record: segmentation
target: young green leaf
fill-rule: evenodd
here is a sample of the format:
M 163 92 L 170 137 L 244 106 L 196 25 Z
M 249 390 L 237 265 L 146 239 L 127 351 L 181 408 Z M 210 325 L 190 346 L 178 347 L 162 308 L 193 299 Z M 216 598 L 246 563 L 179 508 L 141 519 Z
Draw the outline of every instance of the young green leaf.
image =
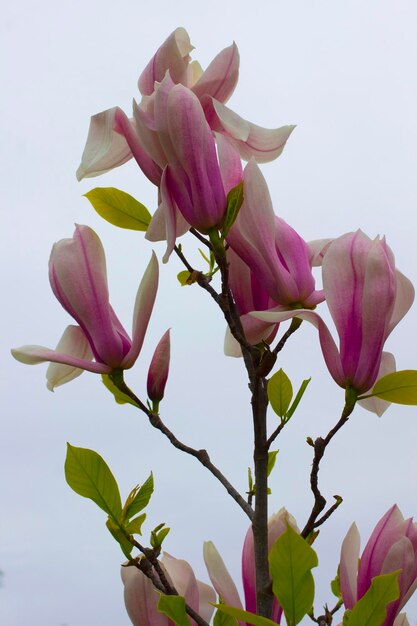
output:
M 269 379 L 267 387 L 267 395 L 272 408 L 277 415 L 282 418 L 285 416 L 291 401 L 293 394 L 293 388 L 290 380 L 283 370 L 281 369 Z
M 403 370 L 401 371 L 393 372 L 379 379 L 374 386 L 370 394 L 368 394 L 364 397 L 376 396 L 381 399 L 389 402 L 408 405 L 417 405 L 417 370 Z
M 164 614 L 177 626 L 190 626 L 190 622 L 187 616 L 185 608 L 185 601 L 184 597 L 176 595 L 167 595 L 161 594 L 158 605 L 158 611 Z
M 129 540 L 126 535 L 120 527 L 114 523 L 112 519 L 109 517 L 106 523 L 108 529 L 114 538 L 119 544 L 126 558 L 130 559 L 132 550 L 134 546 Z
M 269 477 L 274 467 L 276 462 L 276 458 L 279 451 L 277 450 L 275 451 L 269 451 L 268 454 L 268 460 L 267 473 L 268 477 Z
M 153 474 L 151 473 L 148 478 L 138 490 L 137 486 L 129 495 L 124 508 L 124 513 L 125 519 L 130 519 L 145 508 L 148 504 L 152 495 L 154 488 Z
M 214 605 L 219 611 L 235 618 L 239 621 L 254 625 L 255 626 L 277 626 L 276 622 L 264 617 L 262 617 L 247 611 L 221 603 Z
M 124 404 L 128 403 L 136 407 L 138 406 L 134 401 L 134 400 L 127 395 L 120 391 L 113 382 L 108 375 L 103 374 L 101 377 L 104 385 L 113 395 L 115 400 L 118 404 Z
M 111 224 L 121 228 L 139 231 L 146 231 L 152 217 L 145 206 L 130 195 L 123 191 L 110 187 L 108 188 L 96 188 L 84 194 L 98 214 Z
M 273 592 L 283 609 L 288 626 L 296 626 L 312 608 L 314 597 L 314 582 L 311 569 L 318 565 L 317 555 L 311 547 L 289 524 L 286 531 L 275 542 L 269 554 L 270 569 L 272 580 Z
M 379 626 L 385 622 L 387 605 L 398 599 L 400 592 L 398 582 L 398 577 L 401 571 L 399 570 L 391 573 L 374 577 L 372 580 L 371 586 L 366 593 L 355 605 L 350 612 L 348 622 L 349 626 Z
M 305 379 L 302 383 L 300 387 L 292 404 L 288 410 L 286 414 L 286 418 L 289 419 L 291 418 L 298 406 L 305 392 L 308 385 L 311 380 L 311 376 L 309 379 Z
M 183 270 L 185 271 L 182 271 L 177 274 L 177 278 L 181 286 L 185 286 L 191 284 L 188 282 L 191 276 L 191 273 L 187 270 Z
M 143 513 L 129 522 L 126 527 L 126 532 L 132 535 L 137 534 L 141 535 L 141 528 L 146 518 L 146 513 Z
M 222 231 L 222 237 L 223 239 L 227 236 L 237 217 L 241 207 L 243 203 L 244 198 L 243 181 L 229 191 L 227 195 L 227 206 Z
M 340 577 L 339 570 L 340 568 L 338 567 L 337 573 L 335 577 L 331 582 L 330 584 L 332 593 L 337 597 L 335 598 L 341 599 L 342 595 L 341 596 L 340 581 Z
M 115 521 L 119 521 L 121 516 L 122 508 L 119 490 L 117 483 L 111 471 L 103 459 L 97 452 L 87 449 L 71 446 L 68 442 L 67 447 L 67 454 L 65 464 L 65 476 L 68 484 L 75 492 L 82 496 L 92 500 Z

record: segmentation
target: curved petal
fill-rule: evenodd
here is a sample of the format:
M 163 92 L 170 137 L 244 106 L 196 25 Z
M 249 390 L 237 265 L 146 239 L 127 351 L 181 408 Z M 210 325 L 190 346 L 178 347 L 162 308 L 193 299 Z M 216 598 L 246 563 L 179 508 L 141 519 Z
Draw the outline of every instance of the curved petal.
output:
M 259 163 L 269 162 L 280 156 L 284 148 L 289 137 L 296 126 L 291 125 L 285 126 L 275 129 L 267 129 L 256 125 L 244 119 L 216 99 L 203 98 L 202 102 L 206 118 L 212 129 L 225 135 L 238 151 L 243 159 L 248 161 L 253 157 Z
M 239 154 L 227 139 L 220 133 L 215 133 L 215 137 L 217 146 L 220 169 L 224 188 L 226 194 L 241 182 L 243 177 L 242 163 Z
M 226 198 L 217 157 L 213 135 L 206 121 L 198 98 L 189 90 L 181 85 L 175 85 L 171 90 L 168 96 L 168 126 L 170 138 L 174 147 L 178 164 L 172 163 L 172 170 L 177 186 L 173 187 L 176 203 L 187 221 L 193 226 L 203 231 L 207 231 L 211 228 L 220 224 L 224 216 L 226 208 Z M 183 186 L 191 201 L 191 209 L 188 201 L 183 203 Z
M 412 306 L 414 300 L 415 292 L 414 288 L 410 280 L 398 270 L 396 270 L 396 281 L 397 289 L 395 303 L 388 330 L 388 334 L 390 334 L 394 328 L 401 320 Z
M 83 332 L 79 326 L 70 325 L 65 330 L 59 342 L 56 347 L 56 352 L 72 355 L 88 361 L 92 361 L 94 356 L 89 343 Z M 64 384 L 72 380 L 82 374 L 83 369 L 75 368 L 67 365 L 55 363 L 50 363 L 46 373 L 47 383 L 47 388 L 52 391 L 56 387 Z
M 234 42 L 231 46 L 224 49 L 216 56 L 203 73 L 197 82 L 192 86 L 192 90 L 199 99 L 205 95 L 210 96 L 223 103 L 229 99 L 235 88 L 238 80 L 239 72 L 239 54 L 237 46 Z
M 124 598 L 127 612 L 134 626 L 169 626 L 170 623 L 167 617 L 157 610 L 157 606 L 159 598 L 159 594 L 155 589 L 150 579 L 134 566 L 121 567 L 121 575 L 124 586 Z
M 141 350 L 153 308 L 158 288 L 159 274 L 159 268 L 157 258 L 153 251 L 152 256 L 139 286 L 136 298 L 133 317 L 132 342 L 131 349 L 125 357 L 120 367 L 128 369 L 133 366 Z
M 309 261 L 312 266 L 322 266 L 323 259 L 330 245 L 335 239 L 329 238 L 314 240 L 307 243 L 309 251 Z
M 342 597 L 346 608 L 351 610 L 358 600 L 357 593 L 357 574 L 360 545 L 360 536 L 356 524 L 353 523 L 348 532 L 342 544 L 340 562 L 340 585 Z
M 363 400 L 359 400 L 359 404 L 365 409 L 374 413 L 380 417 L 387 409 L 392 404 L 389 402 L 381 399 L 375 396 Z M 396 364 L 394 355 L 387 352 L 383 352 L 382 355 L 380 367 L 377 377 L 377 381 L 384 376 L 392 372 L 396 371 Z
M 197 579 L 197 584 L 199 596 L 199 608 L 198 612 L 201 617 L 208 623 L 210 622 L 214 609 L 213 605 L 216 601 L 216 594 L 213 588 L 209 585 L 198 580 Z
M 165 75 L 168 69 L 172 79 L 175 83 L 180 83 L 187 84 L 188 67 L 190 59 L 189 54 L 193 49 L 188 33 L 183 27 L 179 27 L 169 36 L 159 48 L 139 77 L 138 84 L 140 92 L 144 95 L 150 95 L 154 90 L 155 81 L 161 82 Z
M 206 541 L 203 546 L 203 553 L 204 559 L 210 579 L 216 591 L 220 597 L 222 602 L 231 606 L 239 608 L 243 608 L 237 589 L 226 567 L 222 558 L 212 541 Z
M 393 626 L 410 626 L 409 622 L 405 613 L 401 613 L 403 614 L 398 615 L 395 620 Z
M 123 164 L 132 158 L 132 153 L 124 137 L 118 133 L 114 131 L 115 117 L 117 107 L 101 112 L 91 117 L 90 125 L 86 144 L 82 156 L 81 163 L 76 173 L 77 179 L 81 180 L 86 177 L 92 177 L 97 176 Z
M 32 365 L 44 362 L 50 362 L 59 363 L 83 370 L 90 371 L 96 373 L 109 373 L 113 369 L 104 364 L 86 360 L 72 355 L 57 352 L 47 347 L 35 345 L 25 345 L 11 350 L 13 357 L 21 363 Z
M 171 579 L 174 586 L 180 595 L 184 596 L 188 605 L 198 612 L 199 608 L 199 599 L 197 582 L 193 571 L 189 563 L 184 560 L 177 559 L 165 552 L 161 561 Z
M 271 323 L 275 323 L 282 322 L 297 317 L 310 322 L 318 329 L 320 342 L 323 355 L 330 373 L 338 385 L 345 389 L 346 381 L 337 347 L 326 325 L 319 315 L 310 310 L 303 309 L 299 309 L 288 311 L 283 311 L 277 308 L 277 311 L 257 311 L 249 314 L 259 319 Z
M 358 575 L 358 599 L 360 599 L 371 585 L 371 581 L 373 577 L 380 574 L 386 556 L 391 546 L 403 536 L 404 532 L 404 519 L 397 505 L 393 505 L 380 520 L 376 526 L 367 543 L 362 555 Z

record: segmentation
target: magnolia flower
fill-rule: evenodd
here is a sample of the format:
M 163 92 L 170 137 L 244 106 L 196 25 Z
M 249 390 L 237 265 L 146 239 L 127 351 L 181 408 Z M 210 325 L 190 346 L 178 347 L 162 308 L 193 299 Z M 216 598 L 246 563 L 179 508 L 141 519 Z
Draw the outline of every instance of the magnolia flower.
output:
M 309 258 L 311 252 L 306 242 L 283 220 L 274 215 L 272 204 L 266 181 L 255 161 L 251 160 L 247 165 L 243 173 L 244 189 L 244 200 L 235 223 L 227 237 L 227 242 L 243 261 L 247 264 L 257 281 L 275 302 L 287 309 L 295 306 L 312 307 L 324 299 L 322 291 L 316 291 Z
M 140 570 L 133 566 L 123 566 L 121 570 L 121 575 L 124 586 L 124 596 L 127 612 L 134 626 L 169 626 L 173 623 L 163 614 L 158 611 L 157 607 L 160 595 L 151 582 Z M 186 561 L 177 559 L 165 553 L 161 561 L 161 565 L 173 585 L 180 595 L 184 596 L 186 603 L 198 613 L 208 623 L 214 610 L 212 604 L 217 599 L 214 590 L 209 586 L 196 579 L 192 569 Z M 195 621 L 191 619 L 191 624 L 195 626 Z
M 63 307 L 75 320 L 79 326 L 68 326 L 55 350 L 36 345 L 26 346 L 12 350 L 13 357 L 26 364 L 35 364 L 47 361 L 54 363 L 48 369 L 47 377 L 49 389 L 65 383 L 80 375 L 83 370 L 104 374 L 108 374 L 118 369 L 128 369 L 132 367 L 139 355 L 152 311 L 158 286 L 158 263 L 154 253 L 142 279 L 137 293 L 134 311 L 132 340 L 128 335 L 110 305 L 107 281 L 105 255 L 100 239 L 92 229 L 86 226 L 76 226 L 74 237 L 57 242 L 53 247 L 49 263 L 49 276 L 52 289 Z
M 371 585 L 373 577 L 400 570 L 398 581 L 400 589 L 400 595 L 398 599 L 388 605 L 386 618 L 382 626 L 400 626 L 408 623 L 405 615 L 398 615 L 417 587 L 417 524 L 413 523 L 412 518 L 405 520 L 398 507 L 394 504 L 377 524 L 365 548 L 359 562 L 360 538 L 356 524 L 352 524 L 342 544 L 340 563 L 340 586 L 343 600 L 347 609 L 352 609 L 356 602 L 361 599 Z
M 344 235 L 329 244 L 323 258 L 322 267 L 324 295 L 339 336 L 339 349 L 333 339 L 327 326 L 315 312 L 303 310 L 285 313 L 279 312 L 253 313 L 256 317 L 265 321 L 276 322 L 296 316 L 309 321 L 318 328 L 322 351 L 328 368 L 335 381 L 343 388 L 351 387 L 360 395 L 371 389 L 379 375 L 393 369 L 392 356 L 383 358 L 383 346 L 388 336 L 410 308 L 414 298 L 414 290 L 410 281 L 396 269 L 392 252 L 383 239 L 371 239 L 359 230 L 357 232 Z
M 235 585 L 220 555 L 212 542 L 204 542 L 204 558 L 210 579 L 221 600 L 227 605 L 242 609 L 242 603 Z M 245 599 L 245 610 L 256 614 L 256 592 L 254 541 L 251 526 L 247 532 L 242 551 L 242 576 Z M 285 531 L 289 524 L 299 533 L 295 518 L 282 508 L 268 520 L 268 545 L 269 551 L 275 542 Z M 272 611 L 272 620 L 279 625 L 283 610 L 275 599 Z M 238 621 L 239 626 L 245 626 L 244 622 Z
M 148 153 L 150 132 L 153 122 L 153 98 L 156 85 L 162 81 L 168 72 L 170 77 L 175 84 L 181 84 L 193 92 L 203 105 L 206 118 L 212 130 L 221 133 L 231 142 L 244 158 L 254 157 L 260 162 L 273 160 L 281 154 L 286 142 L 294 127 L 288 126 L 271 130 L 259 127 L 243 119 L 225 106 L 237 83 L 239 64 L 239 54 L 235 43 L 223 50 L 214 58 L 204 72 L 196 61 L 191 63 L 189 54 L 193 48 L 188 35 L 184 28 L 178 28 L 168 38 L 158 50 L 141 75 L 138 83 L 142 98 L 139 106 L 134 105 L 134 118 L 130 119 L 117 107 L 102 112 L 92 117 L 87 141 L 80 166 L 77 171 L 77 178 L 96 176 L 122 164 L 134 157 L 141 168 L 151 181 L 158 185 L 161 177 L 161 165 L 158 159 L 154 162 Z

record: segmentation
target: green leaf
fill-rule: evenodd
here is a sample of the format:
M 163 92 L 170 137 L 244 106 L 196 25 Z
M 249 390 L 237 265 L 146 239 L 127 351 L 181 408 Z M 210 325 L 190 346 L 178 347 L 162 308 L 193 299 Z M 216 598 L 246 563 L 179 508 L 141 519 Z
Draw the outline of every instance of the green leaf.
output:
M 162 528 L 166 524 L 160 524 L 156 529 L 151 532 L 151 537 L 150 542 L 152 547 L 156 549 L 160 548 L 165 538 L 170 531 L 170 527 Z
M 288 626 L 296 626 L 302 619 L 312 608 L 314 597 L 314 582 L 311 569 L 318 565 L 317 555 L 311 546 L 288 524 L 286 532 L 279 537 L 271 549 L 269 556 L 270 570 L 272 579 L 273 591 L 284 611 Z
M 331 582 L 330 584 L 332 593 L 336 596 L 336 598 L 340 599 L 342 598 L 340 586 L 340 577 L 339 570 L 340 568 L 338 567 L 337 573 L 335 577 Z
M 67 454 L 65 464 L 65 476 L 68 484 L 75 492 L 82 496 L 92 500 L 104 511 L 117 522 L 120 520 L 122 510 L 121 501 L 118 485 L 110 469 L 103 459 L 97 452 L 87 449 L 71 446 L 68 442 L 67 447 Z
M 190 626 L 190 622 L 187 616 L 185 608 L 185 601 L 184 597 L 176 595 L 167 595 L 161 594 L 158 605 L 158 611 L 164 614 L 178 626 Z
M 375 396 L 389 402 L 408 405 L 417 405 L 417 370 L 403 370 L 391 373 L 379 379 L 374 386 L 370 394 L 365 397 Z
M 114 538 L 119 544 L 126 558 L 130 559 L 132 550 L 134 546 L 127 537 L 125 532 L 117 525 L 113 521 L 110 517 L 109 517 L 106 523 L 108 529 Z
M 177 278 L 181 285 L 181 286 L 185 286 L 190 284 L 189 281 L 191 274 L 188 270 L 183 270 L 185 271 L 182 271 L 177 274 Z
M 267 387 L 267 395 L 272 408 L 277 415 L 282 418 L 285 416 L 291 401 L 293 394 L 293 390 L 291 381 L 281 368 L 280 370 L 269 379 Z
M 135 487 L 129 495 L 124 508 L 124 513 L 125 519 L 130 519 L 145 508 L 148 504 L 154 490 L 153 474 L 151 473 L 147 480 L 143 484 L 140 488 Z
M 129 534 L 137 534 L 141 535 L 141 528 L 146 518 L 146 513 L 142 513 L 144 514 L 140 515 L 129 522 L 126 527 L 126 532 Z
M 275 451 L 269 451 L 268 453 L 268 457 L 267 476 L 269 477 L 274 467 L 276 462 L 276 458 L 279 451 L 277 450 Z
M 141 203 L 127 193 L 112 187 L 106 188 L 95 188 L 84 194 L 98 214 L 110 223 L 118 227 L 138 231 L 146 231 L 152 217 L 147 208 Z
M 251 624 L 255 626 L 277 626 L 276 622 L 264 617 L 259 616 L 250 612 L 234 607 L 229 606 L 221 603 L 213 605 L 221 612 L 236 618 L 237 620 Z
M 244 200 L 243 181 L 240 182 L 240 183 L 229 191 L 227 195 L 227 205 L 226 212 L 222 229 L 222 237 L 223 239 L 227 236 L 237 217 Z
M 234 617 L 225 613 L 224 613 L 218 609 L 217 609 L 214 615 L 213 622 L 213 626 L 237 626 L 237 619 Z
M 308 385 L 311 380 L 311 376 L 309 379 L 305 379 L 302 383 L 291 406 L 287 412 L 286 417 L 288 419 L 290 419 L 294 413 L 298 406 L 305 392 Z
M 101 376 L 104 386 L 113 394 L 115 401 L 119 404 L 124 404 L 128 403 L 138 408 L 138 404 L 134 402 L 134 400 L 124 393 L 118 389 L 108 375 L 103 375 Z
M 386 616 L 386 608 L 388 604 L 398 599 L 400 592 L 398 582 L 398 577 L 401 571 L 400 570 L 387 574 L 373 577 L 371 586 L 366 593 L 355 605 L 350 612 L 348 622 L 349 626 L 379 626 L 384 623 Z

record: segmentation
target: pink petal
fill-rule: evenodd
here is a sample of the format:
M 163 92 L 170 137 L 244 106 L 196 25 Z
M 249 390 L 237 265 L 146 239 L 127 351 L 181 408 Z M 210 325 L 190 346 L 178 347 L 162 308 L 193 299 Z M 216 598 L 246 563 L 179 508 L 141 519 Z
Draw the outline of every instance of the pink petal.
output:
M 92 361 L 94 357 L 89 343 L 80 327 L 76 326 L 70 325 L 65 330 L 59 342 L 56 347 L 56 352 L 72 355 L 88 361 Z M 55 363 L 50 363 L 46 375 L 48 389 L 52 391 L 56 387 L 66 383 L 81 375 L 84 370 L 61 364 Z
M 180 27 L 175 30 L 165 41 L 159 48 L 142 73 L 138 81 L 138 85 L 140 92 L 144 95 L 150 95 L 154 90 L 155 81 L 161 82 L 165 75 L 168 69 L 174 83 L 187 83 L 187 71 L 190 58 L 189 53 L 193 50 L 188 33 L 184 28 Z
M 161 561 L 171 579 L 174 586 L 180 595 L 184 596 L 187 604 L 192 607 L 195 611 L 199 611 L 199 595 L 197 582 L 193 571 L 190 565 L 184 560 L 177 559 L 165 552 Z
M 263 128 L 245 120 L 220 102 L 214 99 L 203 98 L 202 102 L 206 117 L 212 129 L 226 135 L 228 139 L 240 154 L 243 159 L 249 161 L 253 156 L 258 163 L 269 162 L 280 156 L 290 135 L 296 126 L 284 126 L 277 129 L 269 129 Z
M 148 398 L 155 403 L 161 401 L 164 395 L 165 388 L 169 373 L 170 355 L 170 330 L 167 330 L 157 345 L 148 371 L 147 384 L 147 388 Z
M 93 177 L 104 173 L 123 164 L 132 158 L 132 153 L 124 137 L 114 131 L 115 117 L 117 107 L 101 112 L 91 117 L 90 125 L 86 145 L 82 157 L 81 163 L 76 174 L 78 180 L 88 177 Z
M 47 347 L 35 345 L 26 345 L 21 347 L 11 350 L 13 357 L 22 363 L 31 365 L 46 362 L 50 362 L 59 363 L 83 370 L 90 371 L 96 373 L 109 373 L 112 369 L 104 364 L 86 360 L 75 356 L 57 352 Z
M 396 269 L 396 281 L 397 289 L 395 303 L 390 322 L 388 331 L 388 335 L 394 328 L 401 320 L 412 306 L 415 294 L 414 288 L 410 280 L 399 271 Z
M 352 609 L 357 601 L 357 574 L 360 544 L 360 536 L 356 524 L 353 523 L 348 532 L 342 544 L 340 562 L 340 582 L 341 592 L 346 609 Z
M 323 239 L 311 241 L 307 243 L 309 251 L 309 261 L 312 266 L 322 266 L 323 259 L 330 245 L 335 239 L 326 238 L 328 239 Z
M 239 72 L 239 53 L 236 44 L 234 43 L 229 47 L 224 49 L 215 57 L 196 83 L 192 86 L 192 90 L 199 99 L 205 95 L 210 96 L 223 103 L 229 99 L 233 92 L 237 83 Z
M 198 580 L 197 579 L 197 584 L 199 596 L 199 608 L 198 613 L 208 624 L 210 621 L 214 611 L 214 607 L 213 605 L 216 601 L 216 594 L 213 588 L 209 585 Z
M 146 577 L 143 573 L 133 566 L 121 567 L 121 574 L 124 587 L 124 598 L 127 611 L 130 618 L 134 626 L 169 626 L 169 622 L 168 618 L 157 610 L 157 606 L 160 594 L 156 591 L 150 579 Z
M 204 559 L 209 575 L 211 581 L 216 591 L 223 602 L 228 605 L 239 608 L 243 608 L 237 589 L 226 567 L 222 558 L 214 545 L 211 541 L 205 542 L 204 543 L 203 551 Z M 245 626 L 240 621 L 240 625 Z
M 122 363 L 121 367 L 127 369 L 133 366 L 141 350 L 146 332 L 149 323 L 157 292 L 159 276 L 159 268 L 157 258 L 153 251 L 152 256 L 139 286 L 136 298 L 133 317 L 132 342 L 131 348 Z
M 359 403 L 363 408 L 374 413 L 380 417 L 387 409 L 392 404 L 375 396 L 364 400 L 360 400 Z M 382 355 L 380 367 L 377 377 L 376 382 L 384 376 L 392 372 L 396 371 L 395 357 L 391 353 L 383 352 Z M 368 392 L 371 393 L 372 389 Z
M 219 162 L 224 189 L 226 194 L 233 188 L 237 186 L 242 181 L 243 175 L 242 166 L 240 156 L 228 140 L 220 133 L 215 133 Z

